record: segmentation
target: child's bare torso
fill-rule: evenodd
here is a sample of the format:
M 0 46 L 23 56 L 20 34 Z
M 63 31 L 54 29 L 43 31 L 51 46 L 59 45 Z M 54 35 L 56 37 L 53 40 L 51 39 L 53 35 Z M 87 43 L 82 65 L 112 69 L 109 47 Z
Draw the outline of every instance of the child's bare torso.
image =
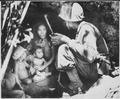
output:
M 33 67 L 39 66 L 43 66 L 44 64 L 44 59 L 42 58 L 43 59 L 35 58 L 33 63 L 35 63 L 33 65 L 35 66 Z
M 40 46 L 42 47 L 44 54 L 45 60 L 48 61 L 49 61 L 52 56 L 51 49 L 50 41 L 47 40 L 49 39 L 45 39 L 44 42 L 44 44 L 41 43 L 43 42 L 35 41 L 35 45 Z
M 27 69 L 26 70 L 25 62 L 18 62 L 18 66 L 19 64 L 18 69 L 18 76 L 20 80 L 24 79 L 29 77 Z

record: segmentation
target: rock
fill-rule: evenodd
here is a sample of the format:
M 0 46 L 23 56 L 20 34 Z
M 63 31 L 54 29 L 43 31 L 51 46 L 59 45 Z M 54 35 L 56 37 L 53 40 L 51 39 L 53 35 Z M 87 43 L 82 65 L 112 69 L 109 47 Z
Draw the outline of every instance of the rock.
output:
M 98 81 L 94 83 L 88 91 L 84 94 L 78 94 L 71 97 L 69 96 L 66 97 L 68 98 L 77 99 L 81 99 L 79 98 L 84 99 L 96 99 L 111 98 L 116 98 L 114 99 L 118 98 L 119 99 L 119 85 L 120 87 L 119 80 L 119 76 L 114 77 L 116 78 L 111 78 L 113 77 L 103 75 L 99 80 L 98 78 Z M 63 97 L 64 99 L 64 96 Z
M 106 75 L 103 76 L 94 84 L 93 85 L 86 93 L 84 96 L 86 98 L 87 97 L 91 98 L 90 97 L 96 98 L 100 97 L 98 98 L 105 98 L 107 95 L 110 89 L 113 89 L 118 87 L 119 85 L 118 81 L 119 83 L 119 78 L 117 77 L 113 78 L 109 76 L 104 76 Z

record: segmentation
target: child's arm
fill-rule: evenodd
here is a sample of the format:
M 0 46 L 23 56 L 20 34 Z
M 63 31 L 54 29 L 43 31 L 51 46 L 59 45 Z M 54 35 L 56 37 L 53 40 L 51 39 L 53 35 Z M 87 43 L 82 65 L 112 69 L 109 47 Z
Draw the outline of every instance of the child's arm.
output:
M 31 63 L 32 64 L 35 58 L 33 55 L 28 55 L 25 60 L 25 65 L 26 67 L 30 68 L 32 66 L 30 65 Z M 29 61 L 30 62 L 30 64 L 29 65 L 26 61 Z
M 17 78 L 19 78 L 18 75 L 19 66 L 17 62 L 15 62 L 15 66 L 14 73 L 15 73 Z
M 17 75 L 15 73 L 16 78 L 16 82 L 20 88 L 21 89 L 23 90 L 23 88 L 20 83 L 20 80 L 19 80 Z
M 15 70 L 14 68 L 15 72 L 14 70 L 16 81 L 16 82 L 19 86 L 22 90 L 23 88 L 20 83 L 19 77 L 18 77 L 19 65 L 18 66 L 17 62 L 15 62 Z
M 25 66 L 25 67 L 30 68 L 31 66 L 25 61 L 24 60 Z

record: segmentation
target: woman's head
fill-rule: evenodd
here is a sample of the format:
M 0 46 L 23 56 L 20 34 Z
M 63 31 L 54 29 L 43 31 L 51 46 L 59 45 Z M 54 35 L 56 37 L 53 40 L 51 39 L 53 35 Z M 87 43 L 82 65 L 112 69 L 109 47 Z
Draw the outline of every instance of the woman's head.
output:
M 47 32 L 48 33 L 47 29 L 48 30 L 45 23 L 41 22 L 39 23 L 37 23 L 33 28 L 33 32 L 36 36 L 37 37 L 41 38 L 42 39 L 46 38 L 48 36 Z
M 44 24 L 42 24 L 38 26 L 37 32 L 40 38 L 45 39 L 43 38 L 47 38 L 46 37 L 47 30 Z

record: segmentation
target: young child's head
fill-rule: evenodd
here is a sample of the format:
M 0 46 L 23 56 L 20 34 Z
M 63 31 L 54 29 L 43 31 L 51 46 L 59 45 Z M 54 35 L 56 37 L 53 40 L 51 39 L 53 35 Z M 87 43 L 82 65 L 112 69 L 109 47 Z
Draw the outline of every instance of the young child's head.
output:
M 43 58 L 43 54 L 44 56 L 42 48 L 38 46 L 35 48 L 35 50 L 34 55 L 38 58 Z
M 23 60 L 26 58 L 26 49 L 19 45 L 19 47 L 18 45 L 13 54 L 13 59 L 18 60 L 20 59 Z

